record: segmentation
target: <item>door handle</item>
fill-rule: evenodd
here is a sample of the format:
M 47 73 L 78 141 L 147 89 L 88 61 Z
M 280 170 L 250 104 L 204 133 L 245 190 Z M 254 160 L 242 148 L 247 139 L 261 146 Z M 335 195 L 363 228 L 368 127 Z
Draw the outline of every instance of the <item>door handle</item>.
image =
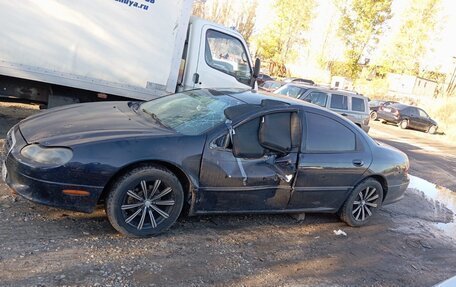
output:
M 345 117 L 347 117 L 349 115 L 345 113 L 340 114 Z
M 364 165 L 364 162 L 361 160 L 355 159 L 354 161 L 353 159 L 353 164 L 354 166 L 358 166 L 359 167 Z

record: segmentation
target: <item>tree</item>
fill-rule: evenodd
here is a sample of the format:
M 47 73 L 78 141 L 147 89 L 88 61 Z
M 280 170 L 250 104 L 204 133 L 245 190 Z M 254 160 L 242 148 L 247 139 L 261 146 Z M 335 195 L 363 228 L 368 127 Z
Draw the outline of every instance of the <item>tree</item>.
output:
M 276 18 L 265 30 L 256 37 L 257 55 L 270 62 L 273 67 L 282 67 L 295 59 L 298 53 L 300 46 L 306 43 L 306 33 L 309 29 L 310 24 L 313 18 L 313 11 L 315 4 L 315 0 L 275 0 L 274 7 Z
M 371 54 L 376 47 L 383 32 L 387 22 L 392 16 L 391 10 L 392 0 L 345 0 L 347 1 L 336 0 L 335 3 L 341 12 L 341 17 L 339 25 L 339 34 L 345 45 L 345 69 L 346 73 L 342 75 L 350 78 L 356 80 L 361 70 L 360 60 L 363 56 Z
M 258 4 L 258 0 L 249 0 L 245 1 L 239 0 L 196 0 L 193 6 L 193 15 L 221 24 L 228 27 L 233 27 L 248 41 L 252 35 L 254 29 L 256 17 L 256 11 Z
M 397 33 L 393 38 L 392 44 L 385 50 L 380 61 L 381 66 L 389 72 L 404 73 L 420 76 L 421 70 L 420 63 L 430 47 L 429 44 L 437 25 L 440 0 L 411 0 L 410 8 L 403 14 L 400 28 Z

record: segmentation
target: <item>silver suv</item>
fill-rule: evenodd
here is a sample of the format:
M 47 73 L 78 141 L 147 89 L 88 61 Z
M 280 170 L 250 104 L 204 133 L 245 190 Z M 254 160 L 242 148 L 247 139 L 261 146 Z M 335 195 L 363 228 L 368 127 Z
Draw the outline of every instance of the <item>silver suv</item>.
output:
M 293 97 L 324 107 L 340 114 L 348 118 L 361 128 L 362 128 L 367 134 L 370 128 L 369 123 L 370 118 L 369 113 L 368 98 L 360 94 L 353 92 L 338 90 L 334 90 L 322 87 L 291 83 L 283 86 L 274 92 L 274 93 Z

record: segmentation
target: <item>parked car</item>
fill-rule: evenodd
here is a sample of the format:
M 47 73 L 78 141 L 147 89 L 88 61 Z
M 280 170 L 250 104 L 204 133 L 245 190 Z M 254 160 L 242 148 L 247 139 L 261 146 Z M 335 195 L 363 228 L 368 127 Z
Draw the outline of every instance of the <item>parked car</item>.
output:
M 272 92 L 276 90 L 282 86 L 282 83 L 277 81 L 266 81 L 263 85 L 259 87 L 259 90 L 267 91 L 268 92 Z
M 368 104 L 368 99 L 362 95 L 352 92 L 328 89 L 323 87 L 294 84 L 288 84 L 273 92 L 275 93 L 289 96 L 303 100 L 332 110 L 348 118 L 361 128 L 367 133 L 368 133 L 370 129 L 369 122 L 370 118 Z
M 76 211 L 93 212 L 98 202 L 104 201 L 107 215 L 113 227 L 122 233 L 134 236 L 148 236 L 157 234 L 169 228 L 177 220 L 185 204 L 190 214 L 323 212 L 339 214 L 341 219 L 351 226 L 365 225 L 382 205 L 389 204 L 401 199 L 409 183 L 409 161 L 405 154 L 389 146 L 378 144 L 347 119 L 331 111 L 290 98 L 266 96 L 247 90 L 211 90 L 201 89 L 174 94 L 146 102 L 106 102 L 81 104 L 52 109 L 30 117 L 17 124 L 8 132 L 5 145 L 7 154 L 2 173 L 7 184 L 23 197 L 38 203 Z
M 315 82 L 312 80 L 300 78 L 296 78 L 292 77 L 293 78 L 285 78 L 283 81 L 283 83 L 287 84 L 288 83 L 300 83 L 312 85 L 315 85 Z
M 379 107 L 383 106 L 387 106 L 399 102 L 393 101 L 375 100 L 369 101 L 370 115 L 371 120 L 377 120 L 378 116 L 377 112 L 378 112 Z
M 397 124 L 403 129 L 411 128 L 424 131 L 433 134 L 437 133 L 438 127 L 438 123 L 430 117 L 423 109 L 413 106 L 402 104 L 393 104 L 388 106 L 380 107 L 378 111 L 378 119 L 385 122 L 389 122 Z
M 260 73 L 256 79 L 257 83 L 259 87 L 263 86 L 265 82 L 270 81 L 274 81 L 274 77 L 273 79 L 271 76 L 261 73 Z

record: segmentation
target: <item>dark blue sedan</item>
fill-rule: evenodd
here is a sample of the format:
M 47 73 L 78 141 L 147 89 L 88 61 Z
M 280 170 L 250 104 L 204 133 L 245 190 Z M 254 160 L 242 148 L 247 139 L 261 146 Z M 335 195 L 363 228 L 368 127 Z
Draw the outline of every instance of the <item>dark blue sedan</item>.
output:
M 147 102 L 110 102 L 73 105 L 49 110 L 23 120 L 8 132 L 5 149 L 8 153 L 3 168 L 3 178 L 13 190 L 31 201 L 60 208 L 86 212 L 92 212 L 98 203 L 104 202 L 109 221 L 121 233 L 136 236 L 148 236 L 157 234 L 169 228 L 176 220 L 186 204 L 190 215 L 230 213 L 283 213 L 314 212 L 337 213 L 349 226 L 360 226 L 367 223 L 382 204 L 392 203 L 402 198 L 409 182 L 408 176 L 409 162 L 405 154 L 393 148 L 376 143 L 358 127 L 344 118 L 328 110 L 290 98 L 271 97 L 248 91 L 234 90 L 193 90 L 160 98 Z

